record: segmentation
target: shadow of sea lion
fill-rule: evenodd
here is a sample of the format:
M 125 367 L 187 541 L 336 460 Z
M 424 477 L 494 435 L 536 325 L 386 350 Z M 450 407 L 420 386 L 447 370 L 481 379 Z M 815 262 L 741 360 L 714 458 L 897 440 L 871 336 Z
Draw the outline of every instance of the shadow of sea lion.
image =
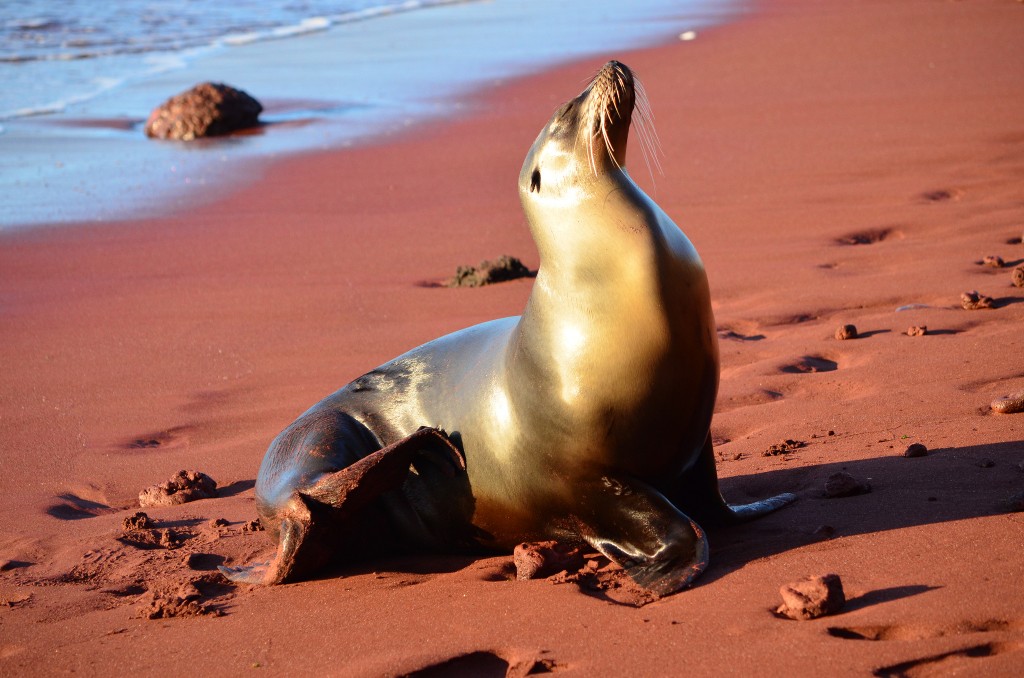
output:
M 721 479 L 722 493 L 731 502 L 742 502 L 747 497 L 761 496 L 765 493 L 785 491 L 796 493 L 800 499 L 785 510 L 763 518 L 758 522 L 710 531 L 711 564 L 700 584 L 709 583 L 753 561 L 824 540 L 813 533 L 821 525 L 831 526 L 838 538 L 996 515 L 1006 511 L 1000 504 L 1024 486 L 1024 477 L 1017 465 L 1024 457 L 1024 442 L 1013 441 L 981 445 L 934 449 L 922 458 L 904 458 L 898 450 L 876 458 L 837 463 L 798 466 Z M 868 481 L 873 489 L 867 494 L 842 498 L 825 498 L 823 489 L 827 478 L 841 470 Z M 994 465 L 986 468 L 978 464 L 984 459 L 992 460 Z
M 1008 442 L 934 450 L 921 458 L 906 458 L 894 451 L 879 457 L 848 462 L 797 466 L 747 475 L 721 478 L 722 492 L 730 502 L 741 502 L 768 494 L 786 491 L 796 493 L 800 500 L 785 509 L 752 523 L 710 530 L 711 565 L 696 586 L 705 586 L 755 560 L 823 541 L 814 531 L 823 524 L 833 527 L 837 538 L 982 517 L 1003 513 L 1000 502 L 1024 486 L 1024 476 L 1016 465 L 1024 458 L 1024 442 Z M 427 575 L 456 572 L 472 565 L 479 558 L 494 557 L 494 552 L 446 553 L 414 550 L 410 552 L 379 552 L 354 561 L 340 562 L 316 574 L 315 580 L 380 571 Z M 872 492 L 847 498 L 825 498 L 823 490 L 827 478 L 840 470 L 870 481 Z M 925 592 L 934 587 L 917 585 L 880 590 L 851 600 L 852 609 Z M 996 463 L 988 468 L 977 465 L 984 458 Z

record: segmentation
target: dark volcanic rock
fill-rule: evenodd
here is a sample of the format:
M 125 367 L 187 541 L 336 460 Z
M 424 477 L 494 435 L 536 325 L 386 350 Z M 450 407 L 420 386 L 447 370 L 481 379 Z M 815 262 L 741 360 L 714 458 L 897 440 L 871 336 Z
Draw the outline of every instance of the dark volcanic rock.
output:
M 484 260 L 478 267 L 468 266 L 459 266 L 455 276 L 444 284 L 448 287 L 476 287 L 523 277 L 533 277 L 536 273 L 527 268 L 519 259 L 507 255 L 503 255 L 495 260 Z
M 927 456 L 928 451 L 926 446 L 920 443 L 913 443 L 908 446 L 903 455 L 904 457 L 911 458 L 922 457 Z
M 262 108 L 261 104 L 246 93 L 223 84 L 206 82 L 202 83 L 187 91 L 172 97 L 152 111 L 145 126 L 145 134 L 151 138 L 185 140 L 226 134 L 256 125 Z

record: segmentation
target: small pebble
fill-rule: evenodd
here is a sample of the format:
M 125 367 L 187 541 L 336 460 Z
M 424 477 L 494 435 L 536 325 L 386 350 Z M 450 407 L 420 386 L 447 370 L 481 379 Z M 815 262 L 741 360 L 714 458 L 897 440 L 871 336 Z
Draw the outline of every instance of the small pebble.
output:
M 212 528 L 216 528 L 225 527 L 229 525 L 229 521 L 223 518 L 216 518 L 208 521 L 208 527 Z
M 1024 288 L 1024 263 L 1015 267 L 1012 272 L 1011 277 L 1012 281 L 1015 286 L 1020 288 Z
M 911 326 L 906 332 L 907 335 L 912 337 L 925 336 L 928 332 L 927 326 Z
M 784 603 L 776 609 L 776 613 L 796 620 L 808 620 L 839 612 L 844 606 L 846 601 L 840 577 L 836 573 L 816 576 L 810 576 L 782 586 L 779 591 Z
M 835 338 L 838 340 L 845 340 L 857 338 L 858 334 L 856 327 L 851 324 L 845 324 L 836 329 L 835 334 Z
M 1011 414 L 1024 412 L 1024 390 L 1011 395 L 1002 397 L 995 400 L 990 404 L 990 408 L 996 413 L 1003 414 Z
M 908 458 L 923 457 L 927 455 L 927 450 L 926 446 L 920 443 L 913 443 L 907 447 L 903 455 L 903 456 Z
M 870 492 L 871 488 L 869 484 L 856 478 L 850 474 L 845 472 L 839 472 L 832 475 L 826 480 L 825 487 L 825 496 L 829 498 L 837 498 L 853 496 L 863 494 Z
M 1006 265 L 1004 261 L 1001 257 L 994 255 L 990 255 L 984 257 L 980 263 L 985 266 L 996 268 L 1002 268 Z
M 993 307 L 993 301 L 991 297 L 985 296 L 976 291 L 969 291 L 961 294 L 961 305 L 966 310 L 970 310 L 989 309 Z

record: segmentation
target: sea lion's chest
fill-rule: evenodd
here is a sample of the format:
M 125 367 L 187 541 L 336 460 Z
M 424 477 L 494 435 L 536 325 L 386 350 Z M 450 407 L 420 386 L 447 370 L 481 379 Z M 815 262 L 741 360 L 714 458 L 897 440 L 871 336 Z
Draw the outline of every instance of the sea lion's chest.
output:
M 547 437 L 527 442 L 531 450 L 541 450 L 554 466 L 561 464 L 574 468 L 597 466 L 624 470 L 642 478 L 676 472 L 687 465 L 706 437 L 717 384 L 717 355 L 709 302 L 684 285 L 681 300 L 660 296 L 657 282 L 630 281 L 629 294 L 598 294 L 590 303 L 565 304 L 544 321 L 542 330 L 533 331 L 520 386 L 525 419 L 548 422 L 531 430 L 542 430 Z

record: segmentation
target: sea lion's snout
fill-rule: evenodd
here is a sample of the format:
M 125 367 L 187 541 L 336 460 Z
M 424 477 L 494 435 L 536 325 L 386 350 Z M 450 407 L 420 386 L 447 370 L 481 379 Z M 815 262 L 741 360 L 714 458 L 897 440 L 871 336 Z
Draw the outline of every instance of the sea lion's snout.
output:
M 629 124 L 635 101 L 635 80 L 632 71 L 625 65 L 617 61 L 609 61 L 594 78 L 590 86 L 590 97 L 593 101 L 593 107 L 598 116 L 596 122 L 600 124 Z
M 636 101 L 636 82 L 633 72 L 624 64 L 614 60 L 608 62 L 597 74 L 583 95 L 589 137 L 587 141 L 591 167 L 596 171 L 596 166 L 593 156 L 595 143 L 603 147 L 608 156 L 617 167 L 624 167 L 626 144 L 633 112 Z

